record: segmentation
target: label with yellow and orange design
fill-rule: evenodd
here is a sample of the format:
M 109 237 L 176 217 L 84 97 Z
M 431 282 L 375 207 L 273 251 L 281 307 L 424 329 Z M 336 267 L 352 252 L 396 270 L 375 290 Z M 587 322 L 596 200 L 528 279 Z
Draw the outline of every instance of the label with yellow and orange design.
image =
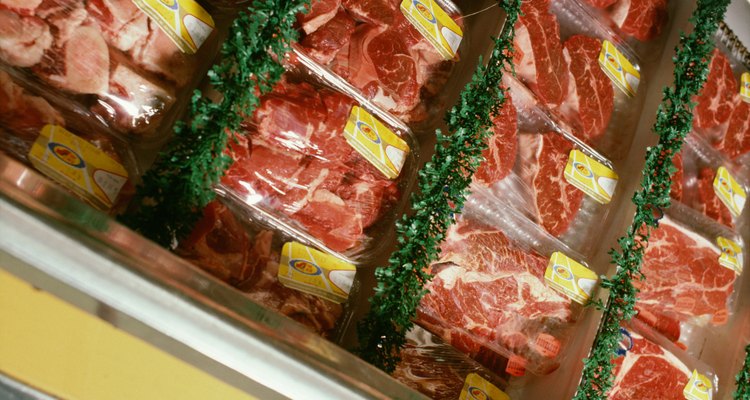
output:
M 568 161 L 565 168 L 564 175 L 566 180 L 601 204 L 606 204 L 610 202 L 614 193 L 619 177 L 616 173 L 604 165 L 578 150 L 572 150 L 569 155 Z
M 344 135 L 348 143 L 388 178 L 393 180 L 399 176 L 410 150 L 408 144 L 371 114 L 359 106 L 353 106 L 344 129 Z
M 284 286 L 312 294 L 337 303 L 346 301 L 354 281 L 356 270 L 355 266 L 330 255 L 296 242 L 286 242 L 282 248 L 278 274 L 278 279 Z
M 402 13 L 435 48 L 445 59 L 450 60 L 456 58 L 458 48 L 463 38 L 463 34 L 462 30 L 454 20 L 433 0 L 403 0 L 400 6 Z
M 733 216 L 737 217 L 741 214 L 745 204 L 747 195 L 744 189 L 734 178 L 724 166 L 718 168 L 713 183 L 713 187 L 716 194 L 723 204 L 725 204 Z
M 183 53 L 194 54 L 211 34 L 215 28 L 215 24 L 210 14 L 196 2 L 192 0 L 133 0 L 136 6 L 152 18 L 179 48 Z
M 491 383 L 475 373 L 470 373 L 467 376 L 459 398 L 459 400 L 510 400 L 509 396 Z

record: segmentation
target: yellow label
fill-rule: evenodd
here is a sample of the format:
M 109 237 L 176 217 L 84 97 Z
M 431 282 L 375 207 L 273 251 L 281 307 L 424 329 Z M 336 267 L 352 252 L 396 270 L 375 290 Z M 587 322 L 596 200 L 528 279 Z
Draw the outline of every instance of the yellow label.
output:
M 720 167 L 717 171 L 713 184 L 714 190 L 719 199 L 727 206 L 732 214 L 736 217 L 742 213 L 746 199 L 746 192 L 732 176 L 725 167 Z
M 614 193 L 619 178 L 617 174 L 607 167 L 578 150 L 571 150 L 564 174 L 566 180 L 601 204 L 606 204 L 610 202 Z
M 740 94 L 742 99 L 747 102 L 750 102 L 750 72 L 745 72 L 741 75 Z
M 509 396 L 501 390 L 486 380 L 476 373 L 469 373 L 466 378 L 464 385 L 460 395 L 459 400 L 511 400 Z
M 579 263 L 560 252 L 554 252 L 551 257 L 545 272 L 545 279 L 549 285 L 563 294 L 572 300 L 581 304 L 586 304 L 592 296 L 598 278 L 595 273 Z
M 721 250 L 721 254 L 719 258 L 719 262 L 721 265 L 734 271 L 738 274 L 742 274 L 743 264 L 743 256 L 742 247 L 732 240 L 722 237 L 717 237 L 716 241 Z
M 355 266 L 334 257 L 296 242 L 288 242 L 283 245 L 278 275 L 279 281 L 285 286 L 315 295 L 337 303 L 341 303 L 347 300 L 356 272 Z
M 103 210 L 111 208 L 121 189 L 128 179 L 128 174 L 123 166 L 100 149 L 63 128 L 55 125 L 46 125 L 33 145 L 29 153 L 29 160 L 38 170 L 74 192 L 88 202 Z
M 616 86 L 626 94 L 631 97 L 635 96 L 640 82 L 640 73 L 624 55 L 608 40 L 603 40 L 602 47 L 599 57 L 599 63 L 602 69 L 609 78 L 614 82 Z
M 463 34 L 462 30 L 450 16 L 433 0 L 403 0 L 400 7 L 402 12 L 405 16 L 417 29 L 436 49 L 444 58 L 449 60 L 456 58 L 457 50 L 463 38 Z
M 408 144 L 368 112 L 359 106 L 354 106 L 351 111 L 346 125 L 344 129 L 344 135 L 348 143 L 388 178 L 393 179 L 398 177 L 406 159 L 409 149 Z
M 182 51 L 189 54 L 194 54 L 211 34 L 215 27 L 214 21 L 209 13 L 193 0 L 133 0 L 137 7 L 151 17 Z
M 711 400 L 713 395 L 712 384 L 710 380 L 705 376 L 697 372 L 697 370 L 693 370 L 691 377 L 683 391 L 686 400 Z

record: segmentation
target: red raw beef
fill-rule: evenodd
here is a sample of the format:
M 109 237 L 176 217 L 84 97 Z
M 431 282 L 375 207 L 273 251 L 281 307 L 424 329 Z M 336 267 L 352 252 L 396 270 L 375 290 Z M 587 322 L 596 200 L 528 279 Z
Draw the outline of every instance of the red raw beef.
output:
M 731 213 L 728 208 L 724 205 L 718 197 L 713 187 L 713 182 L 715 178 L 715 172 L 709 168 L 702 168 L 699 172 L 697 183 L 698 205 L 700 210 L 704 215 L 732 228 L 734 225 Z
M 4 7 L 9 9 L 17 13 L 24 15 L 31 15 L 36 8 L 41 4 L 43 0 L 0 0 L 0 8 Z
M 299 14 L 298 19 L 304 32 L 308 34 L 315 31 L 330 21 L 337 13 L 341 4 L 341 0 L 313 0 L 310 5 L 310 10 L 306 13 Z
M 335 17 L 319 28 L 305 37 L 300 43 L 306 50 L 309 55 L 318 61 L 323 64 L 329 64 L 344 46 L 348 46 L 355 27 L 355 21 L 343 10 L 339 10 Z
M 518 143 L 517 134 L 517 112 L 509 92 L 507 92 L 506 101 L 499 114 L 493 118 L 493 135 L 489 140 L 488 147 L 482 154 L 486 161 L 478 168 L 474 176 L 474 180 L 488 185 L 501 180 L 507 176 L 511 171 L 515 163 L 517 152 Z
M 0 124 L 29 141 L 35 140 L 41 128 L 48 124 L 64 125 L 64 121 L 61 115 L 43 98 L 27 94 L 25 90 L 13 82 L 12 78 L 5 72 L 0 69 Z
M 726 132 L 722 141 L 719 146 L 719 149 L 730 158 L 735 159 L 740 157 L 750 152 L 750 103 L 740 100 L 737 98 L 734 109 L 732 112 Z
M 607 400 L 684 400 L 683 391 L 689 380 L 691 372 L 684 363 L 673 354 L 656 344 L 634 332 L 630 331 L 629 336 L 623 339 L 622 350 L 628 352 L 615 358 L 614 383 L 608 395 Z
M 587 3 L 595 7 L 600 8 L 606 8 L 615 3 L 618 0 L 586 0 Z
M 273 231 L 260 231 L 251 238 L 237 219 L 226 207 L 215 201 L 211 203 L 205 208 L 203 217 L 197 224 L 190 236 L 180 244 L 178 251 L 181 255 L 222 280 L 247 292 L 248 297 L 261 304 L 295 320 L 324 335 L 330 334 L 342 312 L 341 306 L 318 297 L 285 287 L 278 280 L 279 252 L 273 252 Z
M 667 4 L 667 0 L 618 0 L 611 10 L 611 17 L 618 27 L 625 33 L 632 36 L 641 41 L 647 41 L 656 38 L 661 32 L 668 19 Z
M 582 129 L 580 138 L 589 143 L 593 143 L 605 132 L 610 120 L 614 106 L 614 91 L 611 81 L 602 70 L 599 64 L 598 59 L 601 48 L 601 41 L 584 35 L 574 35 L 565 42 L 563 52 L 570 76 L 569 80 L 571 88 L 561 109 L 562 114 L 572 123 L 578 122 Z
M 528 362 L 530 367 L 537 371 L 550 372 L 558 366 L 553 360 L 559 350 L 559 338 L 563 330 L 571 321 L 570 301 L 545 285 L 544 278 L 547 262 L 543 257 L 516 247 L 498 230 L 473 221 L 462 219 L 450 229 L 441 248 L 442 258 L 430 268 L 435 277 L 427 286 L 430 291 L 421 301 L 418 313 L 418 322 L 454 346 L 476 357 L 484 346 L 505 357 L 513 355 Z M 553 351 L 541 347 L 540 343 L 558 343 Z
M 667 216 L 660 220 L 658 228 L 652 231 L 641 270 L 646 279 L 636 283 L 640 291 L 636 305 L 640 318 L 671 339 L 676 340 L 681 335 L 675 329 L 676 324 L 667 323 L 668 320 L 686 321 L 699 324 L 709 322 L 717 326 L 725 323 L 728 312 L 728 301 L 733 289 L 736 276 L 733 271 L 720 265 L 719 260 L 720 253 L 717 247 L 708 240 L 671 221 Z M 664 327 L 670 327 L 667 332 Z
M 672 160 L 674 165 L 678 170 L 672 175 L 671 180 L 671 190 L 670 194 L 671 198 L 677 201 L 681 201 L 683 196 L 684 184 L 683 185 L 684 173 L 682 156 L 681 152 L 674 155 Z
M 394 0 L 343 0 L 343 6 L 353 17 L 359 21 L 375 25 L 389 25 L 393 23 L 397 13 L 400 1 Z
M 709 73 L 705 83 L 699 94 L 692 100 L 696 102 L 694 113 L 694 127 L 706 129 L 724 124 L 730 117 L 734 104 L 735 97 L 738 92 L 738 85 L 728 60 L 724 54 L 715 48 L 709 67 Z
M 39 63 L 43 57 L 44 53 L 52 44 L 53 39 L 48 25 L 42 20 L 33 16 L 23 17 L 11 11 L 0 9 L 0 58 L 4 61 L 13 66 L 24 67 L 30 67 Z
M 240 137 L 232 147 L 230 154 L 235 161 L 222 180 L 225 184 L 246 196 L 248 202 L 254 203 L 262 200 L 264 205 L 287 215 L 301 224 L 311 234 L 320 239 L 332 250 L 345 251 L 361 243 L 364 238 L 363 230 L 375 223 L 389 206 L 396 202 L 398 195 L 396 183 L 387 179 L 347 143 L 342 133 L 353 101 L 342 94 L 326 89 L 317 89 L 305 83 L 292 83 L 283 79 L 268 96 L 264 96 L 252 120 L 245 121 L 250 140 Z
M 580 209 L 583 199 L 584 193 L 566 181 L 564 175 L 564 171 L 570 152 L 573 148 L 572 144 L 560 135 L 554 132 L 539 134 L 519 134 L 521 154 L 523 165 L 528 166 L 522 175 L 527 184 L 534 189 L 534 199 L 537 211 L 537 216 L 544 228 L 551 234 L 555 236 L 561 236 L 566 232 Z
M 523 14 L 516 24 L 516 33 L 514 46 L 522 51 L 514 58 L 516 74 L 537 96 L 545 105 L 558 105 L 564 100 L 568 86 L 568 73 L 563 58 L 562 48 L 557 18 L 548 11 L 549 5 L 549 0 L 534 0 L 523 2 L 522 7 Z

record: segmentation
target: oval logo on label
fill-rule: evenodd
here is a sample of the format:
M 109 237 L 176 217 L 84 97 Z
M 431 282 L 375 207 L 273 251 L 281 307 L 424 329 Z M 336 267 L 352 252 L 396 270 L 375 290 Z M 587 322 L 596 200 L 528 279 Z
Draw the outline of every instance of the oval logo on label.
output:
M 570 270 L 566 267 L 561 265 L 555 265 L 553 268 L 556 274 L 565 280 L 571 280 L 573 279 L 573 275 Z
M 720 186 L 730 194 L 734 193 L 733 192 L 731 187 L 727 181 L 727 180 L 722 177 L 719 177 L 719 182 Z
M 419 12 L 422 17 L 426 20 L 431 23 L 436 23 L 436 20 L 434 16 L 426 6 L 419 1 L 417 0 L 413 0 L 413 3 L 415 7 Z
M 322 271 L 320 267 L 306 260 L 298 259 L 293 259 L 295 260 L 290 260 L 289 265 L 294 269 L 303 274 L 313 276 L 321 275 Z
M 702 380 L 698 379 L 697 378 L 694 382 L 694 386 L 697 390 L 701 392 L 706 393 L 708 392 L 708 388 Z
M 381 140 L 375 131 L 370 126 L 363 122 L 359 121 L 357 124 L 357 128 L 363 135 L 376 144 L 380 144 Z
M 587 178 L 593 178 L 593 174 L 586 165 L 583 164 L 578 162 L 574 162 L 573 164 L 573 168 L 580 174 Z
M 621 338 L 620 343 L 620 347 L 617 351 L 617 355 L 623 356 L 629 351 L 633 348 L 633 340 L 631 335 L 625 328 L 620 328 Z
M 177 10 L 179 7 L 179 5 L 177 1 L 175 0 L 159 0 L 160 2 L 161 3 L 168 8 L 173 10 Z
M 481 400 L 489 400 L 490 398 L 483 390 L 477 387 L 471 386 L 473 387 L 469 387 L 468 392 L 472 399 Z
M 48 143 L 48 147 L 53 153 L 56 157 L 65 163 L 75 168 L 85 168 L 85 163 L 81 157 L 73 150 L 66 146 L 55 142 Z
M 621 65 L 617 62 L 617 60 L 612 54 L 608 53 L 607 52 L 605 56 L 608 63 L 610 63 L 617 71 L 621 71 L 622 69 Z
M 726 247 L 724 248 L 722 248 L 722 252 L 728 256 L 731 257 L 735 257 L 736 254 L 735 253 L 732 248 Z

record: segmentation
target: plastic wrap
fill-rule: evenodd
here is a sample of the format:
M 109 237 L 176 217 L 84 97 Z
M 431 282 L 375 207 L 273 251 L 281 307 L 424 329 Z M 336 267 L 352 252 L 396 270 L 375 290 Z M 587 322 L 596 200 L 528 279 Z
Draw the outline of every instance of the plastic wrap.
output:
M 566 352 L 567 344 L 583 311 L 583 306 L 594 294 L 598 277 L 586 264 L 581 256 L 511 209 L 498 204 L 491 194 L 479 187 L 474 187 L 461 216 L 449 230 L 441 247 L 441 258 L 430 266 L 429 272 L 435 276 L 426 287 L 430 291 L 420 302 L 417 322 L 495 372 L 521 376 L 528 370 L 536 374 L 548 374 L 558 367 Z
M 215 29 L 193 16 L 187 32 L 190 44 L 200 47 L 195 55 L 190 55 L 182 51 L 164 30 L 131 0 L 48 0 L 27 2 L 23 4 L 13 1 L 0 3 L 0 23 L 2 27 L 0 45 L 0 60 L 89 109 L 102 121 L 115 130 L 145 141 L 164 140 L 168 137 L 169 128 L 178 116 L 180 109 L 189 101 L 190 93 L 210 64 L 218 48 L 218 35 Z M 164 12 L 184 14 L 189 12 L 199 16 L 195 9 L 186 9 L 187 1 L 183 0 Z
M 581 2 L 590 6 L 597 11 L 598 16 L 604 21 L 606 25 L 617 29 L 628 37 L 641 42 L 651 42 L 660 36 L 669 21 L 669 0 L 581 0 Z
M 671 197 L 696 210 L 710 218 L 733 229 L 741 221 L 748 189 L 748 184 L 728 160 L 694 133 L 687 137 L 681 152 L 672 159 L 677 170 L 673 177 Z
M 359 90 L 369 100 L 407 122 L 418 123 L 434 116 L 436 102 L 440 101 L 442 89 L 451 75 L 452 67 L 458 56 L 452 59 L 441 54 L 437 49 L 406 17 L 400 8 L 402 0 L 381 0 L 369 2 L 360 2 L 348 0 L 313 0 L 309 13 L 298 17 L 301 34 L 299 48 L 321 64 L 326 66 Z M 448 0 L 436 0 L 435 4 L 445 12 L 445 17 L 458 31 L 463 24 L 461 14 L 456 6 Z M 423 3 L 417 1 L 413 3 L 430 14 L 431 20 L 441 22 L 441 17 L 432 7 L 432 0 L 428 0 Z M 448 51 L 460 54 L 459 42 L 454 41 L 456 48 Z M 442 28 L 443 34 L 449 28 Z
M 534 0 L 522 3 L 523 15 L 516 24 L 514 64 L 518 78 L 532 90 L 541 103 L 560 117 L 579 138 L 612 160 L 624 159 L 632 142 L 646 90 L 646 77 L 642 76 L 639 60 L 633 50 L 611 31 L 598 22 L 577 3 L 571 0 Z
M 396 217 L 405 207 L 408 193 L 416 176 L 418 147 L 409 130 L 391 116 L 371 104 L 358 104 L 354 99 L 337 88 L 325 70 L 315 71 L 304 66 L 300 69 L 287 71 L 271 93 L 263 97 L 257 111 L 243 123 L 246 135 L 235 135 L 229 154 L 235 161 L 225 174 L 217 190 L 232 197 L 257 213 L 273 216 L 282 224 L 327 251 L 352 262 L 359 262 L 385 243 L 383 238 L 389 233 Z M 375 146 L 376 155 L 369 156 L 362 146 Z M 358 137 L 353 141 L 347 131 Z
M 661 400 L 708 399 L 717 398 L 719 381 L 713 369 L 682 351 L 673 344 L 658 337 L 647 327 L 637 321 L 633 322 L 620 328 L 622 340 L 615 360 L 614 381 L 613 386 L 608 395 L 609 400 Z
M 305 271 L 307 276 L 318 279 L 322 274 L 331 279 L 329 285 L 338 285 L 348 296 L 342 295 L 335 301 L 290 286 L 280 280 L 282 264 L 286 261 L 283 252 L 288 250 L 288 244 L 296 242 L 305 245 L 309 245 L 273 222 L 247 213 L 234 207 L 231 199 L 228 206 L 216 199 L 204 209 L 202 218 L 189 236 L 178 245 L 177 253 L 223 281 L 243 292 L 251 299 L 264 306 L 297 321 L 323 336 L 333 340 L 344 329 L 349 317 L 348 302 L 344 297 L 356 298 L 354 292 L 359 287 L 354 270 L 336 273 L 346 275 L 340 280 L 330 278 L 326 257 L 314 253 L 309 256 L 315 258 L 312 263 L 316 271 Z M 294 268 L 295 260 L 288 260 L 290 268 Z
M 711 220 L 679 203 L 675 202 L 659 222 L 659 227 L 651 232 L 649 243 L 644 254 L 641 270 L 646 279 L 635 282 L 640 291 L 636 305 L 639 319 L 647 323 L 664 336 L 699 354 L 702 344 L 701 338 L 707 334 L 708 329 L 725 325 L 733 313 L 740 282 L 738 278 L 744 267 L 743 241 L 735 232 Z
M 486 398 L 496 400 L 510 400 L 500 392 L 508 384 L 506 380 L 491 372 L 478 363 L 418 326 L 414 326 L 406 335 L 407 344 L 401 352 L 401 360 L 392 374 L 394 378 L 434 400 L 453 400 L 461 398 L 474 398 L 479 399 Z M 460 397 L 463 391 L 470 392 L 473 396 Z M 487 386 L 492 385 L 495 390 Z M 476 393 L 477 389 L 483 393 Z M 485 397 L 480 396 L 485 393 Z
M 489 142 L 489 147 L 483 154 L 487 161 L 477 170 L 474 181 L 488 187 L 504 202 L 522 211 L 528 218 L 537 223 L 548 232 L 581 253 L 588 254 L 595 249 L 596 241 L 591 239 L 599 235 L 609 211 L 608 205 L 616 191 L 617 176 L 610 161 L 569 131 L 567 126 L 551 118 L 550 114 L 538 104 L 536 98 L 520 82 L 507 75 L 503 82 L 508 89 L 508 99 L 500 114 L 493 118 L 494 135 Z M 582 187 L 594 192 L 587 194 Z
M 123 209 L 134 192 L 133 181 L 138 175 L 135 159 L 129 145 L 95 121 L 88 112 L 68 103 L 65 99 L 46 92 L 41 88 L 25 80 L 14 71 L 0 67 L 0 145 L 3 151 L 37 168 L 80 198 L 99 209 L 115 213 Z
M 742 75 L 750 72 L 750 53 L 724 24 L 717 32 L 714 40 L 717 47 L 713 52 L 706 81 L 701 91 L 693 100 L 696 104 L 694 110 L 693 131 L 727 157 L 746 178 L 750 179 L 750 97 L 743 98 L 740 93 Z M 746 79 L 750 83 L 750 75 Z

